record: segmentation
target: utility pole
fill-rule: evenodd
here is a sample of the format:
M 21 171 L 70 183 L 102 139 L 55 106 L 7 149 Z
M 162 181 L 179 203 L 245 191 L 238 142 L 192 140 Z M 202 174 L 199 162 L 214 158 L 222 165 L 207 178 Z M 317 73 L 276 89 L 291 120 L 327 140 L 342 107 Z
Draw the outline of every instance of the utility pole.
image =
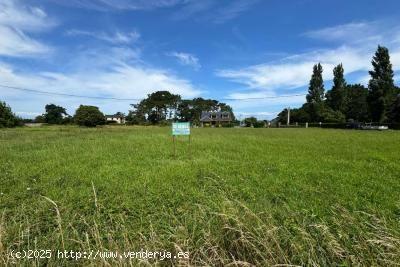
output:
M 288 107 L 287 110 L 287 126 L 291 125 L 290 124 L 290 107 Z

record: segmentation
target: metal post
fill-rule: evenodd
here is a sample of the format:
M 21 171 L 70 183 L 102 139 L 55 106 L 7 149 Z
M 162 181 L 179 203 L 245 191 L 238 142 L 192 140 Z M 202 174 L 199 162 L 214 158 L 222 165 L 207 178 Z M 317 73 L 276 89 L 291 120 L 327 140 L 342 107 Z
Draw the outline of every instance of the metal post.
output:
M 287 126 L 291 125 L 290 124 L 290 107 L 288 107 L 287 112 Z

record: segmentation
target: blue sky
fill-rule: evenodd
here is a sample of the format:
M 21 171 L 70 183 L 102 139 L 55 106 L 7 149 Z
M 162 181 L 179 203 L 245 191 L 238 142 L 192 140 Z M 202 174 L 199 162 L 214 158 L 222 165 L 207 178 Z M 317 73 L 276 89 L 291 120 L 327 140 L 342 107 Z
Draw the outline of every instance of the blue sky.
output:
M 395 0 L 377 1 L 368 0 L 350 1 L 339 0 L 333 1 L 301 0 L 278 1 L 274 0 L 59 0 L 0 0 L 0 84 L 61 93 L 92 96 L 123 98 L 142 98 L 155 90 L 167 90 L 180 94 L 185 98 L 202 97 L 222 100 L 226 98 L 238 100 L 223 101 L 231 104 L 238 118 L 252 115 L 262 118 L 272 118 L 286 106 L 298 107 L 305 101 L 305 96 L 267 99 L 239 100 L 245 98 L 255 98 L 306 93 L 313 63 L 322 62 L 324 69 L 325 88 L 330 90 L 333 67 L 342 62 L 348 82 L 367 84 L 371 58 L 378 44 L 386 46 L 390 49 L 392 62 L 398 84 L 400 72 L 400 2 Z M 6 101 L 19 116 L 32 117 L 44 112 L 44 107 L 48 102 L 64 106 L 71 115 L 80 104 L 97 105 L 104 113 L 111 114 L 120 111 L 127 113 L 131 102 L 75 98 L 27 93 L 0 87 L 0 99 Z

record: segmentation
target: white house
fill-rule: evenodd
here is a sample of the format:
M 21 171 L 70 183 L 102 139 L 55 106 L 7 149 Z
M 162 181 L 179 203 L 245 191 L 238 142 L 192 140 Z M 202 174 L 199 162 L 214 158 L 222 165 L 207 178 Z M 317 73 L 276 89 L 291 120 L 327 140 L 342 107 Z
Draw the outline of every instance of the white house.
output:
M 114 114 L 116 115 L 105 115 L 105 117 L 107 122 L 111 122 L 115 121 L 115 123 L 122 124 L 126 123 L 125 122 L 125 118 L 124 116 L 119 114 Z

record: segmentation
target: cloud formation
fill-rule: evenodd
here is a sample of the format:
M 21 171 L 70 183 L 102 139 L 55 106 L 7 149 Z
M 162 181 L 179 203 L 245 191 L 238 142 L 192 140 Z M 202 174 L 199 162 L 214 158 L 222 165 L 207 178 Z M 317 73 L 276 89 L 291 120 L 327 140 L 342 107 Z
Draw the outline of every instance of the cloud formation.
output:
M 305 93 L 311 76 L 313 65 L 321 61 L 324 69 L 323 77 L 325 81 L 330 81 L 333 77 L 332 71 L 337 64 L 343 63 L 346 76 L 351 74 L 354 82 L 367 84 L 369 79 L 368 70 L 372 69 L 371 60 L 378 44 L 386 46 L 390 49 L 391 60 L 397 79 L 400 74 L 400 28 L 385 21 L 350 23 L 306 32 L 302 34 L 303 38 L 310 38 L 319 42 L 321 48 L 327 42 L 331 45 L 336 43 L 336 47 L 315 49 L 311 52 L 306 52 L 285 56 L 278 60 L 239 68 L 229 68 L 217 70 L 215 75 L 242 86 L 237 92 L 231 92 L 228 97 L 234 99 L 259 98 L 272 96 Z M 285 106 L 299 106 L 305 102 L 305 97 L 300 95 L 288 98 L 264 99 L 228 102 L 238 111 L 257 110 L 264 112 L 267 106 L 270 113 L 277 113 Z
M 45 31 L 53 27 L 56 23 L 48 17 L 44 10 L 37 7 L 25 6 L 18 1 L 6 0 L 2 0 L 0 3 L 0 34 L 1 38 L 0 45 L 0 55 L 12 57 L 32 57 L 50 53 L 52 49 L 40 41 L 29 36 L 29 33 Z
M 354 23 L 332 27 L 306 33 L 305 35 L 309 37 L 325 40 L 332 38 L 343 43 L 337 47 L 329 49 L 321 49 L 310 52 L 295 54 L 285 57 L 277 61 L 259 64 L 236 69 L 224 69 L 216 71 L 216 75 L 237 83 L 243 84 L 249 88 L 263 92 L 276 93 L 279 89 L 288 90 L 292 90 L 307 85 L 311 75 L 312 67 L 315 63 L 321 62 L 324 68 L 324 80 L 331 80 L 333 76 L 332 71 L 337 64 L 343 63 L 346 74 L 362 71 L 366 73 L 371 67 L 370 62 L 377 45 L 380 43 L 389 47 L 391 54 L 391 59 L 394 70 L 400 70 L 400 43 L 393 38 L 389 38 L 389 34 L 396 36 L 400 36 L 400 30 L 393 32 L 393 28 L 386 28 L 386 32 L 381 28 L 375 28 L 380 24 L 372 22 L 370 26 L 365 23 Z M 363 32 L 363 38 L 360 37 L 353 39 L 349 37 L 353 36 L 361 36 Z M 369 34 L 365 31 L 366 28 L 370 29 Z M 375 39 L 375 43 L 370 41 Z
M 79 95 L 137 99 L 144 98 L 148 94 L 157 90 L 167 90 L 185 97 L 192 97 L 200 95 L 201 91 L 196 88 L 190 81 L 183 79 L 168 71 L 161 69 L 145 66 L 135 61 L 135 51 L 122 51 L 118 49 L 113 49 L 107 54 L 102 51 L 90 52 L 90 56 L 81 56 L 78 61 L 73 63 L 76 70 L 67 73 L 55 72 L 42 72 L 38 73 L 20 72 L 11 66 L 0 62 L 0 84 L 12 85 L 17 87 L 37 89 L 38 88 L 43 91 Z M 70 111 L 75 109 L 81 103 L 90 103 L 98 105 L 110 112 L 117 112 L 116 108 L 118 104 L 112 101 L 101 101 L 86 99 L 82 99 L 37 95 L 32 95 L 30 103 L 22 106 L 33 105 L 29 110 L 16 110 L 20 112 L 31 112 L 36 113 L 40 111 L 45 104 L 54 99 L 64 104 Z M 13 99 L 22 103 L 27 93 L 23 92 L 7 90 L 3 95 L 8 98 Z M 125 106 L 123 111 L 128 108 L 129 101 Z M 127 56 L 130 52 L 131 57 Z
M 92 32 L 81 30 L 72 30 L 67 34 L 88 36 L 106 41 L 106 45 L 91 45 L 88 49 L 84 46 L 74 47 L 63 47 L 61 52 L 57 46 L 51 47 L 27 34 L 51 31 L 56 24 L 48 16 L 44 10 L 33 6 L 26 6 L 16 1 L 2 0 L 0 7 L 0 35 L 2 39 L 0 43 L 0 84 L 52 92 L 78 95 L 137 99 L 144 98 L 148 94 L 157 90 L 167 90 L 185 97 L 199 96 L 201 91 L 188 80 L 180 77 L 174 72 L 148 64 L 142 60 L 140 50 L 134 47 L 128 47 L 141 36 L 137 31 L 125 32 L 117 31 L 113 34 L 102 32 Z M 15 111 L 24 116 L 41 113 L 44 105 L 53 102 L 64 105 L 72 113 L 79 104 L 87 103 L 99 106 L 107 112 L 126 111 L 131 103 L 126 103 L 122 109 L 117 102 L 72 98 L 48 95 L 37 95 L 9 89 L 0 88 L 4 98 L 11 102 Z M 26 69 L 24 63 L 26 59 L 46 55 L 47 61 L 55 61 L 63 59 L 62 66 L 56 69 L 45 70 L 47 68 Z M 192 65 L 196 62 L 196 58 L 188 57 L 186 62 L 183 56 L 182 61 Z M 19 61 L 5 60 L 5 57 L 18 57 Z M 65 58 L 66 49 L 75 56 Z M 28 96 L 30 101 L 26 101 Z
M 140 38 L 140 34 L 139 32 L 135 30 L 130 32 L 124 33 L 125 32 L 115 31 L 117 32 L 111 34 L 103 32 L 94 32 L 82 30 L 73 29 L 66 32 L 67 36 L 86 36 L 94 38 L 101 40 L 106 41 L 113 44 L 127 44 L 132 43 L 136 41 Z
M 61 5 L 74 7 L 79 8 L 83 8 L 96 10 L 100 11 L 119 10 L 143 10 L 148 9 L 170 7 L 184 2 L 187 0 L 67 0 L 69 1 L 61 0 L 48 0 Z
M 200 69 L 201 67 L 199 60 L 195 55 L 189 53 L 179 52 L 170 52 L 166 55 L 169 56 L 176 58 L 180 64 L 187 66 L 193 67 L 196 70 Z
M 194 18 L 199 21 L 210 21 L 219 24 L 224 23 L 237 17 L 242 13 L 248 10 L 257 3 L 260 1 L 258 0 L 233 0 L 226 3 L 222 1 L 214 0 L 204 0 L 200 1 L 196 0 L 188 0 L 183 2 L 180 9 L 172 15 L 172 19 L 177 20 L 182 20 Z

